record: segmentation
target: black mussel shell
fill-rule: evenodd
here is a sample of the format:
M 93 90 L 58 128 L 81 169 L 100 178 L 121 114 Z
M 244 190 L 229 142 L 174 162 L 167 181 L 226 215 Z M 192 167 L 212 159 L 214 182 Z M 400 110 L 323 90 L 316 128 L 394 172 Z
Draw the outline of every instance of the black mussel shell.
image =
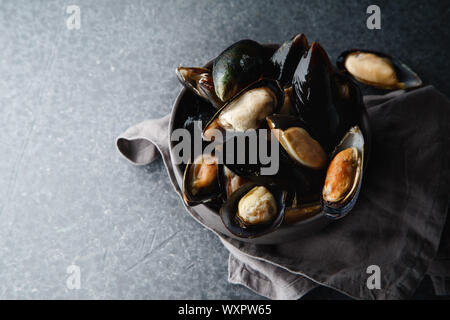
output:
M 299 62 L 302 56 L 306 53 L 309 48 L 308 42 L 306 36 L 303 34 L 298 34 L 291 39 L 283 43 L 275 52 L 270 59 L 268 68 L 272 74 L 270 75 L 275 79 L 277 79 L 282 87 L 290 86 L 294 73 Z
M 258 43 L 252 40 L 245 39 L 235 43 L 223 51 L 214 61 L 212 72 L 216 93 L 220 100 L 227 101 L 244 88 L 261 77 L 268 59 L 265 49 Z
M 350 127 L 355 124 L 356 119 L 352 114 L 358 106 L 353 105 L 353 95 L 347 100 L 341 98 L 341 86 L 335 81 L 344 77 L 338 74 L 334 71 L 328 56 L 324 49 L 317 42 L 313 42 L 309 50 L 301 59 L 293 77 L 293 84 L 296 110 L 299 115 L 312 129 L 315 134 L 317 139 L 327 152 L 332 151 L 335 146 Z M 348 85 L 351 91 L 358 90 L 351 87 L 352 83 L 348 81 Z
M 309 124 L 318 135 L 318 141 L 329 151 L 334 145 L 334 132 L 338 126 L 336 113 L 333 102 L 331 82 L 332 82 L 332 67 L 328 57 L 325 51 L 317 42 L 313 42 L 310 49 L 301 59 L 298 65 L 293 78 L 293 83 L 295 102 L 295 106 L 299 115 Z
M 285 115 L 275 114 L 267 117 L 268 125 L 272 132 L 279 142 L 280 146 L 280 163 L 282 164 L 281 175 L 284 176 L 288 176 L 292 175 L 292 186 L 297 189 L 303 192 L 312 192 L 320 190 L 323 179 L 328 158 L 324 150 L 321 151 L 324 152 L 323 166 L 314 168 L 303 165 L 296 160 L 279 140 L 280 139 L 278 130 L 284 131 L 290 128 L 297 127 L 304 129 L 311 137 L 313 139 L 317 141 L 316 136 L 311 129 L 303 120 L 291 115 Z
M 220 210 L 220 215 L 225 226 L 230 232 L 239 237 L 244 238 L 255 238 L 274 231 L 276 229 L 282 224 L 284 217 L 286 202 L 288 202 L 289 192 L 283 190 L 276 186 L 271 186 L 254 183 L 248 183 L 243 186 L 233 193 L 225 202 Z M 277 206 L 277 214 L 272 220 L 266 223 L 251 225 L 244 225 L 236 215 L 237 214 L 239 201 L 251 190 L 257 186 L 264 186 L 271 192 L 275 199 Z
M 294 105 L 295 105 L 295 100 L 292 86 L 284 88 L 284 101 L 283 105 L 279 111 L 280 114 L 295 115 L 297 115 L 297 112 Z
M 402 89 L 411 89 L 423 86 L 422 80 L 419 77 L 413 70 L 404 63 L 398 59 L 394 57 L 381 52 L 368 50 L 354 49 L 343 51 L 337 59 L 336 64 L 339 70 L 347 73 L 353 77 L 357 81 L 366 85 L 375 87 L 381 89 L 389 90 Z M 347 70 L 346 65 L 346 60 L 349 55 L 360 53 L 369 53 L 388 60 L 392 66 L 395 72 L 398 81 L 395 83 L 383 84 L 369 81 L 357 76 L 352 74 Z
M 359 127 L 355 126 L 349 130 L 342 140 L 333 152 L 332 159 L 342 151 L 351 148 L 356 149 L 357 155 L 356 162 L 355 175 L 353 178 L 352 184 L 350 189 L 346 191 L 345 195 L 340 199 L 334 202 L 326 201 L 322 195 L 321 199 L 323 210 L 328 218 L 334 219 L 338 219 L 343 217 L 352 210 L 359 196 L 363 178 L 364 171 L 367 165 L 367 160 L 365 157 L 365 145 L 364 136 Z M 323 187 L 325 191 L 326 186 L 326 182 Z
M 223 142 L 219 154 L 225 166 L 235 174 L 251 181 L 264 184 L 273 185 L 281 183 L 278 176 L 279 170 L 273 175 L 266 175 L 262 174 L 262 169 L 271 167 L 271 163 L 263 164 L 259 157 L 263 152 L 260 148 L 264 147 L 269 157 L 276 157 L 272 152 L 280 152 L 272 149 L 270 137 L 270 132 L 266 130 L 266 138 L 260 136 L 262 131 L 260 130 L 255 130 L 253 131 L 249 131 L 241 135 L 237 135 L 230 138 Z M 266 143 L 263 147 L 262 143 Z
M 347 131 L 352 127 L 358 124 L 361 119 L 361 113 L 365 112 L 365 108 L 360 88 L 357 85 L 350 77 L 338 71 L 333 73 L 332 84 L 332 91 L 333 103 L 338 121 L 335 131 L 335 138 L 333 141 L 335 145 L 339 141 L 340 141 Z
M 216 95 L 213 82 L 212 73 L 210 69 L 197 67 L 178 67 L 176 70 L 177 77 L 181 84 L 185 87 L 199 96 L 212 104 L 216 109 L 221 107 L 223 103 Z
M 270 89 L 274 93 L 277 100 L 277 104 L 274 109 L 273 113 L 278 112 L 281 108 L 284 102 L 284 91 L 280 87 L 277 81 L 269 79 L 261 79 L 251 84 L 242 90 L 226 103 L 217 111 L 206 125 L 203 131 L 203 138 L 206 140 L 211 140 L 206 133 L 206 131 L 212 128 L 221 129 L 216 120 L 222 112 L 224 112 L 228 106 L 238 99 L 247 92 L 253 89 L 260 88 L 264 87 Z M 261 122 L 264 124 L 265 120 Z
M 276 139 L 276 138 L 266 131 L 265 147 L 261 144 L 264 139 L 260 135 L 262 130 L 256 130 L 257 139 L 258 143 L 247 137 L 253 132 L 248 132 L 242 135 L 233 136 L 224 142 L 221 147 L 222 153 L 221 157 L 226 167 L 237 175 L 253 182 L 268 185 L 276 185 L 285 189 L 298 189 L 307 192 L 318 189 L 322 180 L 323 173 L 319 172 L 307 172 L 312 170 L 306 170 L 302 167 L 295 165 Z M 261 161 L 258 155 L 265 154 L 266 151 L 270 161 Z M 273 162 L 278 161 L 278 168 Z M 272 174 L 267 174 L 268 170 Z M 234 147 L 233 151 L 229 150 Z
M 183 188 L 182 192 L 184 201 L 189 206 L 193 206 L 207 203 L 217 200 L 221 195 L 221 188 L 220 188 L 218 175 L 219 165 L 216 165 L 215 176 L 214 180 L 210 185 L 206 187 L 198 193 L 193 192 L 190 184 L 191 178 L 195 170 L 195 166 L 200 165 L 194 162 L 190 162 L 186 165 L 183 177 Z

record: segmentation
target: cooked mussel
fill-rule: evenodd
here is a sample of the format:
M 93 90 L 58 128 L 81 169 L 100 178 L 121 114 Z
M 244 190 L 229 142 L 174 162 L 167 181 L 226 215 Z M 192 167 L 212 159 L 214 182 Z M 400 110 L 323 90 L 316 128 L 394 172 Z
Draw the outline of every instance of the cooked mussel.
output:
M 216 156 L 205 154 L 197 157 L 194 161 L 187 164 L 185 170 L 183 181 L 183 197 L 187 205 L 192 206 L 212 201 L 218 198 L 221 193 L 218 180 L 218 160 Z
M 412 71 L 409 67 L 399 60 L 386 54 L 380 52 L 364 50 L 353 49 L 344 52 L 337 58 L 337 65 L 339 69 L 347 72 L 351 75 L 358 81 L 367 85 L 389 90 L 396 89 L 409 89 L 422 86 L 422 82 L 418 75 Z
M 177 77 L 181 84 L 199 96 L 203 98 L 212 104 L 216 108 L 220 108 L 224 103 L 216 96 L 212 75 L 212 73 L 210 69 L 195 67 L 178 67 L 176 70 Z
M 274 74 L 270 75 L 275 79 L 277 79 L 282 87 L 290 86 L 295 70 L 301 58 L 309 48 L 307 39 L 304 34 L 298 34 L 291 39 L 283 43 L 275 52 L 272 56 L 269 61 L 269 70 Z
M 355 204 L 360 191 L 363 173 L 364 161 L 364 137 L 358 126 L 355 126 L 346 134 L 333 153 L 333 157 L 328 167 L 325 181 L 322 192 L 322 200 L 323 208 L 328 217 L 335 219 L 343 216 L 349 212 Z
M 284 216 L 286 202 L 287 202 L 288 192 L 283 190 L 278 187 L 264 185 L 253 183 L 248 183 L 237 190 L 232 194 L 223 205 L 220 211 L 220 215 L 225 226 L 230 232 L 242 238 L 254 238 L 273 231 L 282 223 Z
M 223 197 L 226 199 L 233 193 L 245 184 L 249 182 L 249 180 L 243 177 L 236 174 L 223 164 L 219 164 L 218 170 L 219 170 L 218 174 L 219 182 L 222 192 Z
M 289 156 L 295 163 L 308 169 L 319 170 L 325 167 L 327 160 L 327 156 L 320 143 L 311 136 L 309 127 L 301 120 L 293 116 L 285 115 L 275 114 L 267 117 L 267 123 L 272 132 Z
M 292 224 L 309 218 L 321 212 L 322 210 L 322 205 L 320 201 L 320 197 L 317 193 L 305 195 L 303 192 L 295 191 L 295 195 L 292 199 L 292 203 L 287 206 L 285 210 L 285 217 L 283 223 L 286 224 Z
M 284 103 L 284 93 L 276 81 L 267 79 L 262 79 L 245 88 L 218 110 L 206 126 L 203 132 L 203 138 L 208 141 L 213 139 L 212 129 L 221 129 L 227 131 L 232 131 L 243 132 L 247 130 L 257 130 L 265 121 L 266 116 L 278 111 Z
M 346 94 L 345 88 L 336 82 L 337 79 L 341 80 L 343 76 L 334 71 L 328 56 L 324 49 L 317 42 L 313 42 L 309 50 L 301 59 L 295 72 L 293 79 L 293 83 L 295 102 L 295 106 L 298 114 L 312 129 L 316 133 L 316 137 L 327 153 L 333 150 L 333 149 L 350 127 L 355 124 L 355 117 L 350 115 L 355 114 L 355 105 L 346 102 L 341 96 Z M 349 81 L 348 85 L 352 85 Z
M 235 43 L 223 51 L 214 61 L 212 72 L 213 80 L 215 87 L 215 91 L 220 100 L 227 101 L 244 88 L 257 80 L 262 74 L 267 61 L 266 52 L 260 44 L 252 40 L 242 40 Z
M 323 48 L 317 42 L 313 42 L 309 50 L 301 59 L 298 65 L 293 78 L 293 83 L 295 102 L 295 106 L 298 113 L 304 121 L 308 123 L 318 135 L 317 138 L 320 143 L 328 151 L 334 147 L 335 143 L 335 135 L 338 124 L 338 116 L 333 103 L 332 88 L 331 84 L 333 71 L 328 56 Z

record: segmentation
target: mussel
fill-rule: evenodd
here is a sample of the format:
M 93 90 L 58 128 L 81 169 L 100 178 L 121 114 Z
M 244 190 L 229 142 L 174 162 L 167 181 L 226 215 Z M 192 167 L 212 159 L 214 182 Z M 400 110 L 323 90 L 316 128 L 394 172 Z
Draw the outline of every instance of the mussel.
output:
M 422 86 L 422 81 L 415 72 L 414 72 L 405 64 L 399 60 L 386 54 L 380 52 L 364 50 L 353 49 L 344 52 L 337 58 L 337 66 L 340 70 L 348 72 L 351 75 L 358 81 L 367 85 L 389 90 L 396 89 L 409 89 Z
M 273 174 L 263 174 L 265 168 L 272 167 L 271 159 L 278 160 L 279 149 L 278 144 L 272 144 L 269 132 L 260 130 L 252 130 L 239 135 L 235 135 L 224 141 L 219 147 L 220 153 L 218 153 L 222 160 L 225 167 L 236 175 L 247 180 L 250 180 L 256 183 L 268 184 L 273 185 L 281 183 L 279 176 L 279 165 L 274 168 Z M 260 156 L 264 154 L 271 157 L 268 162 L 264 161 Z
M 301 58 L 309 48 L 307 39 L 304 34 L 298 34 L 289 40 L 284 42 L 275 52 L 269 60 L 269 69 L 272 77 L 278 81 L 282 87 L 286 87 L 290 86 L 294 73 L 299 62 Z
M 267 123 L 272 132 L 289 156 L 295 163 L 308 169 L 319 170 L 324 168 L 327 162 L 327 155 L 318 141 L 313 138 L 307 125 L 301 120 L 293 116 L 276 114 L 267 117 Z
M 221 107 L 224 103 L 216 96 L 211 70 L 205 68 L 193 67 L 178 67 L 176 70 L 177 77 L 181 84 L 199 96 L 211 103 L 216 109 Z
M 325 181 L 322 192 L 322 199 L 323 209 L 328 217 L 334 219 L 339 218 L 347 214 L 354 206 L 358 197 L 361 186 L 364 166 L 364 137 L 358 126 L 355 126 L 346 134 L 333 153 L 332 160 L 328 167 Z
M 232 131 L 243 132 L 247 130 L 258 129 L 265 121 L 266 116 L 278 111 L 284 103 L 284 93 L 276 81 L 267 79 L 262 79 L 245 88 L 218 110 L 206 126 L 203 132 L 203 138 L 208 141 L 213 139 L 211 129 L 221 129 L 227 131 Z
M 261 129 L 246 132 L 238 135 L 234 135 L 220 145 L 220 157 L 227 168 L 238 176 L 259 184 L 275 186 L 288 190 L 293 188 L 297 188 L 305 191 L 309 191 L 317 180 L 304 169 L 297 166 L 293 165 L 293 161 L 289 159 L 289 156 L 284 154 L 282 148 L 276 138 L 266 129 Z
M 220 100 L 227 101 L 244 88 L 257 80 L 262 74 L 268 59 L 264 48 L 258 43 L 252 40 L 242 40 L 235 43 L 223 51 L 214 61 L 212 72 L 213 80 L 215 87 L 215 91 Z
M 225 226 L 230 232 L 242 238 L 253 238 L 274 231 L 283 222 L 286 203 L 288 200 L 288 192 L 281 189 L 275 186 L 270 186 L 253 183 L 248 183 L 241 187 L 231 195 L 223 205 L 220 211 L 220 215 Z
M 310 203 L 298 206 L 299 207 L 290 207 L 286 208 L 285 212 L 285 216 L 284 223 L 287 224 L 291 224 L 305 220 L 320 213 L 322 209 L 322 206 L 320 202 L 313 202 L 315 203 Z
M 221 192 L 218 180 L 218 159 L 214 156 L 205 154 L 203 155 L 199 155 L 194 161 L 187 164 L 185 170 L 183 180 L 183 198 L 187 205 L 192 206 L 210 202 L 219 198 Z
M 338 74 L 334 71 L 328 56 L 324 49 L 317 42 L 313 42 L 309 50 L 301 59 L 298 65 L 293 78 L 293 83 L 295 102 L 295 106 L 298 114 L 313 130 L 317 134 L 317 139 L 327 152 L 330 152 L 350 127 L 355 124 L 355 117 L 347 117 L 352 114 L 355 106 L 341 99 L 342 91 L 342 87 L 335 81 L 343 76 Z M 348 85 L 352 85 L 349 81 Z
M 293 90 L 292 86 L 290 87 L 284 88 L 284 102 L 282 106 L 279 111 L 280 114 L 295 115 L 296 115 L 296 112 L 294 104 L 295 102 L 293 94 Z
M 219 170 L 218 174 L 219 182 L 222 192 L 222 196 L 226 199 L 231 196 L 231 194 L 247 183 L 249 182 L 249 180 L 236 174 L 223 164 L 219 164 L 218 170 Z
M 287 206 L 285 210 L 285 217 L 283 223 L 286 224 L 292 224 L 309 218 L 321 212 L 322 210 L 322 206 L 320 201 L 320 197 L 316 193 L 314 194 L 305 195 L 301 192 L 295 190 L 295 194 L 292 199 L 292 203 Z

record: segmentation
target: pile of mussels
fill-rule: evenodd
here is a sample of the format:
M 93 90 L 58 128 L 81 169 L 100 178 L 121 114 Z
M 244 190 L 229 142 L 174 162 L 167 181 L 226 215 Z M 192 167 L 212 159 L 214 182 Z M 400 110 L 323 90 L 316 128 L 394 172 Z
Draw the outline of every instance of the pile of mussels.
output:
M 421 85 L 421 81 L 413 72 L 393 58 L 379 53 L 356 50 L 345 51 L 337 60 L 338 69 L 333 67 L 325 50 L 316 41 L 310 45 L 302 33 L 283 43 L 276 51 L 251 40 L 242 40 L 231 45 L 214 60 L 212 68 L 184 67 L 177 68 L 177 76 L 182 84 L 197 95 L 207 101 L 214 110 L 213 116 L 204 125 L 202 139 L 207 142 L 213 139 L 211 131 L 220 130 L 224 133 L 264 129 L 270 129 L 280 146 L 280 166 L 277 174 L 270 176 L 259 175 L 260 164 L 219 163 L 215 155 L 200 155 L 185 167 L 183 186 L 184 201 L 190 206 L 212 202 L 219 205 L 221 218 L 226 228 L 235 235 L 245 238 L 256 237 L 273 231 L 282 224 L 294 223 L 324 212 L 327 217 L 334 219 L 342 217 L 352 209 L 358 197 L 363 177 L 365 140 L 359 126 L 362 104 L 360 92 L 351 77 L 361 82 L 386 89 L 407 88 Z

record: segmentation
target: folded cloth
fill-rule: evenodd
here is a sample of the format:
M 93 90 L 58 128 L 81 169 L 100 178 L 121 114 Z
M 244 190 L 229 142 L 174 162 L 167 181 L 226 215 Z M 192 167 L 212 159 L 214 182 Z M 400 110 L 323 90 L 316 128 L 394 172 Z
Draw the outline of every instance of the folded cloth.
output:
M 405 299 L 412 295 L 427 272 L 431 276 L 437 295 L 450 295 L 450 226 L 445 226 L 450 200 L 450 104 L 449 100 L 431 85 L 410 92 L 398 91 L 382 96 L 365 96 L 365 103 L 368 110 L 372 131 L 372 147 L 371 156 L 357 204 L 349 215 L 313 235 L 287 243 L 275 245 L 256 245 L 235 240 L 206 227 L 217 234 L 226 248 L 230 251 L 229 264 L 229 279 L 231 283 L 241 284 L 263 296 L 274 299 L 298 299 L 318 285 L 327 286 L 357 299 Z M 163 160 L 174 188 L 181 195 L 172 167 L 168 147 L 168 130 L 169 116 L 161 119 L 145 121 L 130 128 L 117 139 L 117 148 L 132 163 L 143 165 L 153 161 L 158 151 L 162 154 Z M 380 289 L 367 286 L 378 274 L 380 281 Z M 199 217 L 191 208 L 185 207 L 192 216 L 202 224 Z M 367 267 L 376 265 L 380 270 L 375 274 Z

